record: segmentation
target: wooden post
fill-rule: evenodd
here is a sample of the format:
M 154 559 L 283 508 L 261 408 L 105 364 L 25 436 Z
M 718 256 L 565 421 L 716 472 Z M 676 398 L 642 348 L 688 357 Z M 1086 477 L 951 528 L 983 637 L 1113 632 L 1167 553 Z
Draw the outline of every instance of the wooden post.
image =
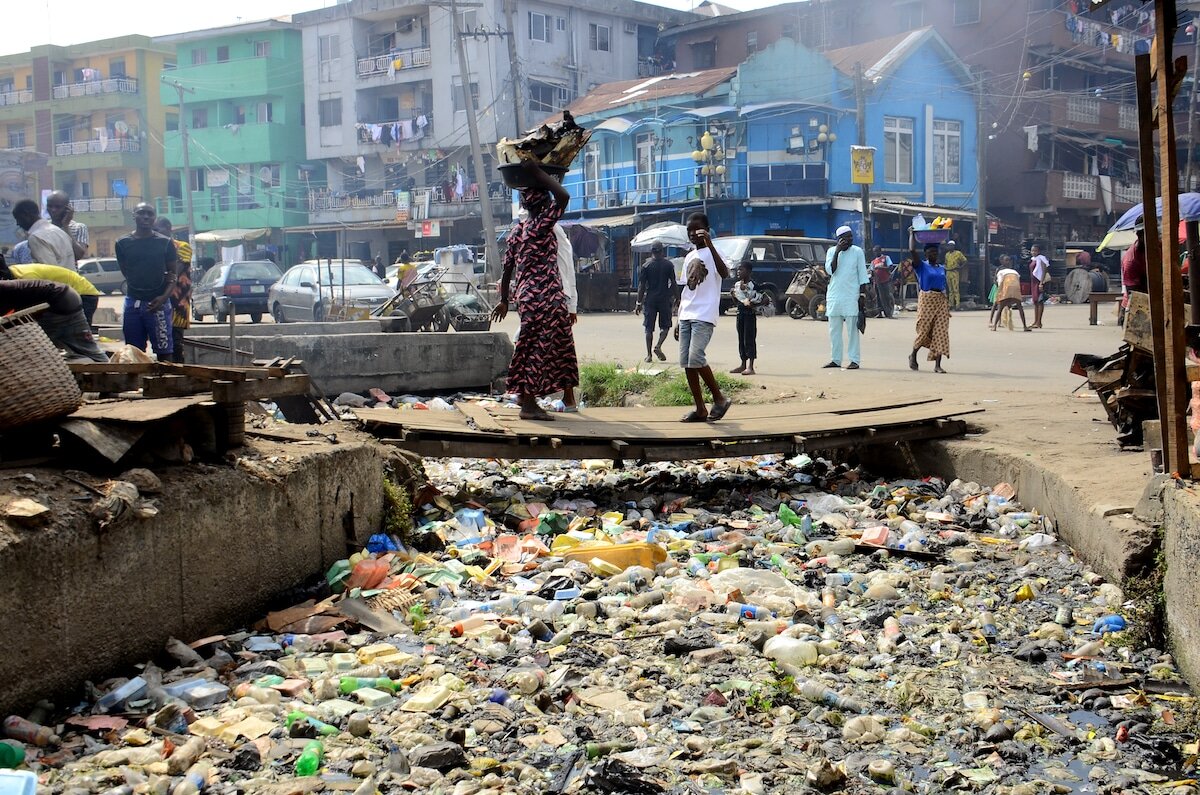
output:
M 1193 272 L 1189 264 L 1189 283 L 1190 325 L 1200 325 L 1200 270 Z M 1200 261 L 1200 222 L 1192 220 L 1185 223 L 1186 229 L 1187 247 L 1189 263 L 1195 263 Z

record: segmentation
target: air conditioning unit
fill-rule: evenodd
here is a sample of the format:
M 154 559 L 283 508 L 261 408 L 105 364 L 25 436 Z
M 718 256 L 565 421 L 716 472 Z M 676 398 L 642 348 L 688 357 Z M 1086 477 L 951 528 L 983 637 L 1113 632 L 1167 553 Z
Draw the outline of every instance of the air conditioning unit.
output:
M 414 18 L 410 17 L 402 20 L 397 20 L 396 25 L 396 32 L 407 34 L 412 32 L 414 27 Z
M 624 32 L 627 34 L 637 34 L 637 23 L 630 21 L 626 21 L 624 24 Z

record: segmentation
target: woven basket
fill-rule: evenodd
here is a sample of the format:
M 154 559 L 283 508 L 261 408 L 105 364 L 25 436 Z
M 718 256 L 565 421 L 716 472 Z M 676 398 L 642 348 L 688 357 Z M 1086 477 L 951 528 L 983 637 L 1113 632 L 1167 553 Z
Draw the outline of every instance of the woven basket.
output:
M 0 319 L 0 431 L 30 423 L 66 415 L 75 411 L 82 402 L 82 395 L 74 377 L 60 354 L 30 313 L 22 312 Z

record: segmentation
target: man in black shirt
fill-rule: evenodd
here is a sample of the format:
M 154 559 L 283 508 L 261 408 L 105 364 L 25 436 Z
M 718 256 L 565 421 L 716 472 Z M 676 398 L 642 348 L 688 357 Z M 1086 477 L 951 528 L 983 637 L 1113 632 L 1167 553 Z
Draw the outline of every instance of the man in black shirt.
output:
M 148 203 L 139 203 L 134 210 L 135 230 L 115 243 L 115 255 L 127 285 L 124 303 L 123 328 L 126 343 L 144 351 L 147 341 L 161 361 L 171 360 L 173 350 L 171 294 L 176 285 L 178 256 L 173 240 L 155 231 L 156 210 Z
M 671 327 L 676 283 L 674 265 L 665 255 L 663 243 L 655 243 L 652 247 L 652 256 L 642 267 L 639 279 L 639 291 L 634 313 L 644 313 L 644 323 L 646 350 L 645 362 L 652 362 L 652 350 L 662 362 L 667 358 L 662 350 L 662 346 Z M 660 332 L 656 346 L 652 344 L 656 315 Z
M 49 309 L 38 314 L 36 320 L 56 347 L 65 348 L 72 358 L 84 357 L 98 362 L 108 362 L 109 358 L 98 346 L 83 312 L 81 297 L 77 292 L 65 284 L 41 280 L 5 279 L 0 281 L 0 315 L 45 303 L 49 305 Z

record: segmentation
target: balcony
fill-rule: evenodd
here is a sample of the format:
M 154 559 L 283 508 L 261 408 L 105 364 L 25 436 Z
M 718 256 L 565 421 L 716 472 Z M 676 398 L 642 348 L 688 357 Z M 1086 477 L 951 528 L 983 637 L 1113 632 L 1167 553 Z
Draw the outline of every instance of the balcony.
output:
M 109 197 L 105 198 L 75 199 L 71 201 L 75 212 L 75 219 L 93 228 L 100 228 L 125 227 L 131 225 L 132 211 L 139 200 L 129 197 Z
M 1141 184 L 1128 183 L 1114 180 L 1113 185 L 1114 209 L 1117 212 L 1123 212 L 1128 209 L 1133 205 L 1141 202 L 1143 194 Z
M 94 168 L 106 168 L 137 167 L 145 163 L 145 158 L 140 141 L 134 138 L 107 138 L 56 144 L 53 156 L 49 160 L 50 166 L 57 170 L 86 170 Z
M 308 196 L 312 223 L 345 223 L 375 221 L 395 221 L 397 201 L 396 191 L 345 193 L 325 191 L 311 191 Z M 470 184 L 461 198 L 449 195 L 442 186 L 419 187 L 410 191 L 409 220 L 448 219 L 479 214 L 479 189 L 477 184 Z M 511 191 L 500 182 L 492 184 L 490 194 L 495 208 L 498 202 L 511 202 Z
M 1134 56 L 1141 52 L 1148 52 L 1152 34 L 1140 34 L 1129 28 L 1103 23 L 1084 16 L 1078 16 L 1062 11 L 1029 12 L 1036 17 L 1037 24 L 1031 26 L 1027 39 L 1029 46 L 1051 53 L 1070 51 L 1072 58 L 1083 58 L 1095 62 L 1110 63 L 1132 68 Z
M 7 106 L 25 104 L 33 102 L 33 91 L 28 90 L 17 90 L 0 92 L 0 107 Z
M 1138 122 L 1138 111 L 1135 105 L 1120 103 L 1099 98 L 1075 96 L 1056 91 L 1029 93 L 1048 107 L 1048 112 L 1041 118 L 1054 127 L 1119 137 L 1131 140 L 1137 138 Z
M 203 191 L 196 191 L 191 194 L 196 229 L 200 231 L 224 228 L 281 228 L 308 224 L 308 215 L 303 205 L 294 195 L 297 191 L 295 186 L 274 186 L 266 189 L 257 180 L 246 194 L 227 188 L 224 194 L 213 188 Z M 187 224 L 187 204 L 181 197 L 157 197 L 153 200 L 158 214 L 169 217 L 177 227 Z
M 185 101 L 187 105 L 251 97 L 265 97 L 283 94 L 299 80 L 300 66 L 278 56 L 239 59 L 194 65 L 179 65 L 162 73 L 169 79 L 178 81 L 192 90 L 185 94 Z M 161 90 L 161 100 L 165 106 L 179 105 L 179 95 L 173 88 L 164 85 Z
M 1020 212 L 1051 212 L 1059 210 L 1077 210 L 1098 214 L 1106 212 L 1105 190 L 1100 177 L 1067 171 L 1046 171 L 1042 172 L 1025 172 L 1013 183 L 1020 186 L 1015 195 Z M 1135 181 L 1124 181 L 1115 177 L 1111 181 L 1111 211 L 1119 213 L 1141 201 L 1141 186 Z
M 431 47 L 417 47 L 358 58 L 356 71 L 359 79 L 365 79 L 381 75 L 395 74 L 397 72 L 431 66 Z
M 122 77 L 114 77 L 105 79 L 80 82 L 55 86 L 52 90 L 52 95 L 55 100 L 115 94 L 137 94 L 139 90 L 137 79 Z
M 188 129 L 192 147 L 190 153 L 192 167 L 209 164 L 278 162 L 305 159 L 304 139 L 301 131 L 290 129 L 282 123 L 267 122 Z M 179 130 L 164 134 L 166 168 L 182 168 L 183 154 L 182 138 Z
M 433 135 L 432 120 L 426 115 L 427 123 L 424 127 L 418 127 L 414 119 L 394 120 L 355 124 L 356 137 L 363 154 L 375 154 L 388 149 L 413 149 L 420 148 L 423 141 Z M 406 131 L 411 133 L 411 137 L 402 137 L 397 141 L 392 135 L 398 126 L 401 137 Z M 380 127 L 389 127 L 389 132 L 386 138 L 377 132 Z
M 747 199 L 827 196 L 827 163 L 816 163 L 752 165 L 748 169 L 748 182 L 746 194 Z

